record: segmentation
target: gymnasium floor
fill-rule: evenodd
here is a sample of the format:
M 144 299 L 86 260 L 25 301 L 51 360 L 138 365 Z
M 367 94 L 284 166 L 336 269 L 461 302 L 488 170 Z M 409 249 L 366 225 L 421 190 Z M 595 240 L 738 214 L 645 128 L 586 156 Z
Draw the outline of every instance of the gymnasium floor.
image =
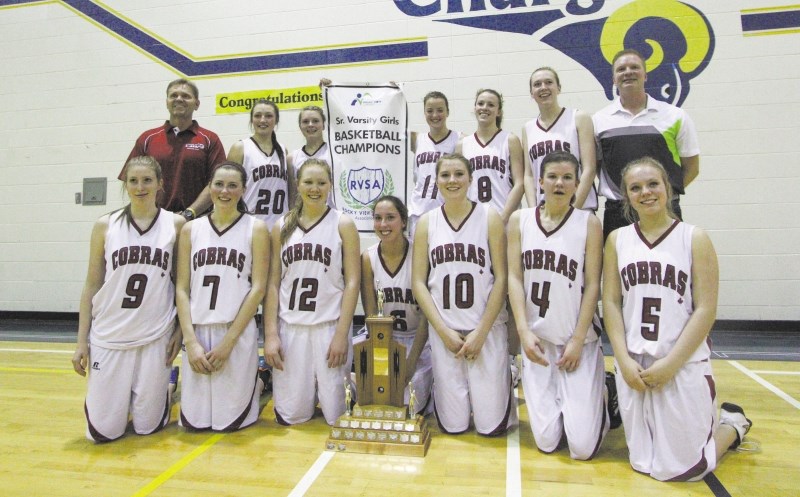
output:
M 800 330 L 770 332 L 714 331 L 714 366 L 719 400 L 740 403 L 755 424 L 747 439 L 761 448 L 753 452 L 728 454 L 710 479 L 695 483 L 660 483 L 629 469 L 622 429 L 610 432 L 597 458 L 590 462 L 572 462 L 565 450 L 546 456 L 535 449 L 520 388 L 520 427 L 504 437 L 488 439 L 469 433 L 455 437 L 440 434 L 434 420 L 429 420 L 433 437 L 427 458 L 332 453 L 322 449 L 329 429 L 319 417 L 304 425 L 289 428 L 276 425 L 269 396 L 261 398 L 266 407 L 257 425 L 233 434 L 186 433 L 173 422 L 162 432 L 145 438 L 131 434 L 111 444 L 95 445 L 84 439 L 85 420 L 82 408 L 86 381 L 72 371 L 70 360 L 75 344 L 75 322 L 32 323 L 19 320 L 0 323 L 0 495 L 5 496 L 274 496 L 385 496 L 399 494 L 423 496 L 643 496 L 800 496 Z

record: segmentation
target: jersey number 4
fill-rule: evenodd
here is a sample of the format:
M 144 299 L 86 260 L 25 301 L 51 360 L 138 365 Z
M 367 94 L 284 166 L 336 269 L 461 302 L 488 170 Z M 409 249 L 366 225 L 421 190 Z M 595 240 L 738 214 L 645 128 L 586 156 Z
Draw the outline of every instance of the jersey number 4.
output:
M 541 296 L 539 296 L 539 289 L 540 285 L 539 282 L 532 282 L 530 294 L 530 299 L 533 304 L 539 307 L 539 317 L 544 318 L 549 307 L 549 294 L 551 283 L 548 281 L 541 283 Z

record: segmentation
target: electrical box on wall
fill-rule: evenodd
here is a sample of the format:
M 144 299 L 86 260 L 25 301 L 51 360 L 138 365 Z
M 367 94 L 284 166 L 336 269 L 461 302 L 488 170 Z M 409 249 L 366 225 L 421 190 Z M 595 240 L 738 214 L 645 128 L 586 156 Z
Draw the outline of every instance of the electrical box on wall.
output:
M 101 178 L 83 178 L 83 186 L 82 205 L 106 205 L 107 177 L 103 177 Z

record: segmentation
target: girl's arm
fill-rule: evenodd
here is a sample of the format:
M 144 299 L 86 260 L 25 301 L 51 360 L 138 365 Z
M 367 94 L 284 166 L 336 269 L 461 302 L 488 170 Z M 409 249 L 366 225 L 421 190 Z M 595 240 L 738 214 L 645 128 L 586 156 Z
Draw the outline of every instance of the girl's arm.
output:
M 455 354 L 462 348 L 464 341 L 463 336 L 447 326 L 438 311 L 429 290 L 427 281 L 429 269 L 428 250 L 428 213 L 420 218 L 416 228 L 413 249 L 412 272 L 412 287 L 414 296 L 427 319 L 428 324 L 432 326 L 448 350 Z
M 243 165 L 244 155 L 244 148 L 241 139 L 232 145 L 230 150 L 227 156 L 227 160 Z
M 581 209 L 593 187 L 597 169 L 596 160 L 596 148 L 593 123 L 590 116 L 580 111 L 576 112 L 576 123 L 581 160 L 581 170 L 580 181 L 575 196 L 574 206 Z
M 692 235 L 692 283 L 691 287 L 694 310 L 671 351 L 663 358 L 656 361 L 646 370 L 642 372 L 642 378 L 646 384 L 656 387 L 661 386 L 668 382 L 693 354 L 706 339 L 716 319 L 719 279 L 719 272 L 716 252 L 708 235 L 701 229 L 695 228 Z
M 643 391 L 647 388 L 639 374 L 644 369 L 630 357 L 627 348 L 622 310 L 621 282 L 617 267 L 616 237 L 619 231 L 614 231 L 609 236 L 605 245 L 603 268 L 603 275 L 602 298 L 605 329 L 610 341 L 620 372 L 628 385 L 638 391 Z
M 550 365 L 544 356 L 544 351 L 540 344 L 540 340 L 530 329 L 529 323 L 527 322 L 526 301 L 523 273 L 521 261 L 521 233 L 519 224 L 520 210 L 511 215 L 508 226 L 508 298 L 516 323 L 517 330 L 520 340 L 522 351 L 532 362 L 545 366 Z
M 251 280 L 251 287 L 244 299 L 234 319 L 220 342 L 205 355 L 216 371 L 223 368 L 239 338 L 256 313 L 258 306 L 264 298 L 267 283 L 270 251 L 268 230 L 265 223 L 260 220 L 255 220 L 253 226 L 251 244 L 252 259 Z
M 283 370 L 283 361 L 278 325 L 281 274 L 282 270 L 280 255 L 281 250 L 280 233 L 280 223 L 275 223 L 270 234 L 271 250 L 268 282 L 265 297 L 263 303 L 263 313 L 265 337 L 264 350 L 266 362 L 272 367 L 279 370 Z
M 536 207 L 536 193 L 538 186 L 535 181 L 533 168 L 528 152 L 527 137 L 524 126 L 523 128 L 522 133 L 522 143 L 521 147 L 523 151 L 523 167 L 524 171 L 523 176 L 524 195 L 526 200 L 527 206 L 531 208 Z
M 494 209 L 488 207 L 488 235 L 491 269 L 494 275 L 494 283 L 490 292 L 484 312 L 475 329 L 466 336 L 464 344 L 456 355 L 458 357 L 475 358 L 480 351 L 486 338 L 502 308 L 505 304 L 507 292 L 507 258 L 506 240 L 504 224 L 499 215 Z
M 513 183 L 512 188 L 506 201 L 502 214 L 502 223 L 506 225 L 512 213 L 519 208 L 524 192 L 524 161 L 521 143 L 518 137 L 512 133 L 509 136 L 508 142 L 510 159 L 510 171 Z M 503 250 L 505 257 L 505 246 Z
M 73 369 L 81 376 L 86 376 L 86 370 L 89 360 L 89 338 L 92 316 L 92 302 L 93 298 L 103 285 L 105 274 L 105 240 L 109 222 L 109 215 L 104 215 L 94 223 L 90 241 L 90 249 L 88 270 L 80 301 L 77 346 L 72 358 Z
M 166 366 L 171 367 L 180 350 L 182 343 L 182 337 L 180 321 L 176 319 L 173 331 L 167 346 L 167 353 Z M 176 256 L 179 252 L 181 230 L 186 222 L 185 218 L 178 214 L 173 214 L 173 219 L 175 228 L 176 238 L 172 251 L 173 257 L 173 262 L 171 270 L 171 277 L 173 282 L 176 281 L 178 261 Z
M 361 298 L 364 311 L 366 316 L 373 316 L 377 315 L 377 300 L 374 276 L 369 255 L 369 250 L 365 250 L 361 255 Z
M 583 346 L 597 308 L 597 302 L 600 295 L 600 289 L 603 258 L 603 252 L 602 241 L 603 237 L 601 224 L 598 218 L 590 213 L 587 224 L 587 234 L 585 246 L 584 287 L 575 330 L 567 344 L 561 357 L 557 362 L 559 368 L 572 372 L 579 366 Z
M 351 325 L 358 299 L 361 281 L 360 272 L 360 240 L 355 224 L 351 218 L 341 215 L 339 223 L 339 232 L 342 242 L 343 273 L 345 286 L 342 299 L 340 315 L 336 327 L 335 333 L 328 350 L 327 359 L 329 368 L 336 368 L 346 364 L 349 346 L 351 339 Z
M 210 374 L 214 369 L 205 356 L 206 352 L 202 345 L 197 340 L 194 330 L 191 314 L 190 294 L 191 272 L 191 237 L 192 223 L 197 221 L 189 221 L 181 229 L 177 262 L 176 300 L 177 310 L 188 360 L 193 371 L 202 374 Z

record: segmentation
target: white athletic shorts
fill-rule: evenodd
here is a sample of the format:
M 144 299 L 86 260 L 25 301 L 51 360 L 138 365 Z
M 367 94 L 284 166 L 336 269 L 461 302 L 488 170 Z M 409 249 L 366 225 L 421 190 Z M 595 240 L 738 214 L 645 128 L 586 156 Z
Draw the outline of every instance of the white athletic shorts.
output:
M 670 382 L 658 389 L 639 392 L 630 388 L 620 373 L 616 375 L 619 406 L 630 456 L 630 463 L 633 469 L 662 481 L 693 481 L 701 479 L 716 468 L 716 449 L 713 436 L 718 424 L 715 401 L 715 386 L 710 361 L 687 362 Z M 653 357 L 630 354 L 645 369 L 654 362 Z
M 218 431 L 234 431 L 253 424 L 258 419 L 260 394 L 256 385 L 258 357 L 258 330 L 254 319 L 251 319 L 234 346 L 227 361 L 221 370 L 207 375 L 194 372 L 188 361 L 188 355 L 184 349 L 182 356 L 181 404 L 180 425 L 193 430 L 211 429 Z M 228 324 L 195 325 L 195 334 L 199 342 L 207 352 L 220 342 L 229 328 Z
M 447 349 L 435 330 L 431 330 L 429 337 L 432 355 L 434 383 L 434 407 L 439 425 L 443 432 L 452 434 L 464 432 L 469 429 L 471 413 L 476 430 L 479 434 L 492 436 L 505 433 L 508 428 L 516 423 L 516 413 L 515 398 L 511 393 L 510 369 L 506 325 L 502 323 L 495 323 L 489 332 L 480 353 L 473 361 L 457 357 Z
M 597 452 L 610 426 L 604 400 L 605 372 L 600 339 L 583 345 L 579 367 L 573 373 L 559 369 L 556 363 L 563 353 L 564 347 L 545 340 L 539 340 L 548 363 L 547 367 L 531 362 L 523 352 L 522 382 L 533 435 L 537 446 L 543 452 L 549 453 L 555 451 L 564 433 L 566 433 L 571 459 L 590 460 Z
M 109 349 L 94 345 L 90 346 L 90 362 L 85 410 L 87 421 L 87 439 L 99 442 L 107 442 L 121 437 L 125 432 L 130 416 L 134 431 L 141 435 L 151 434 L 166 426 L 169 420 L 168 389 L 170 369 L 166 364 L 167 348 L 171 334 L 167 333 L 162 337 L 150 343 L 131 349 Z
M 283 371 L 273 368 L 273 392 L 274 408 L 277 420 L 280 424 L 291 425 L 305 422 L 312 418 L 318 400 L 326 421 L 331 426 L 345 411 L 345 397 L 344 378 L 350 378 L 353 353 L 351 339 L 349 343 L 348 358 L 344 365 L 337 368 L 328 368 L 326 356 L 336 328 L 336 321 L 310 326 L 289 324 L 282 320 L 279 324 L 279 334 L 283 359 Z

